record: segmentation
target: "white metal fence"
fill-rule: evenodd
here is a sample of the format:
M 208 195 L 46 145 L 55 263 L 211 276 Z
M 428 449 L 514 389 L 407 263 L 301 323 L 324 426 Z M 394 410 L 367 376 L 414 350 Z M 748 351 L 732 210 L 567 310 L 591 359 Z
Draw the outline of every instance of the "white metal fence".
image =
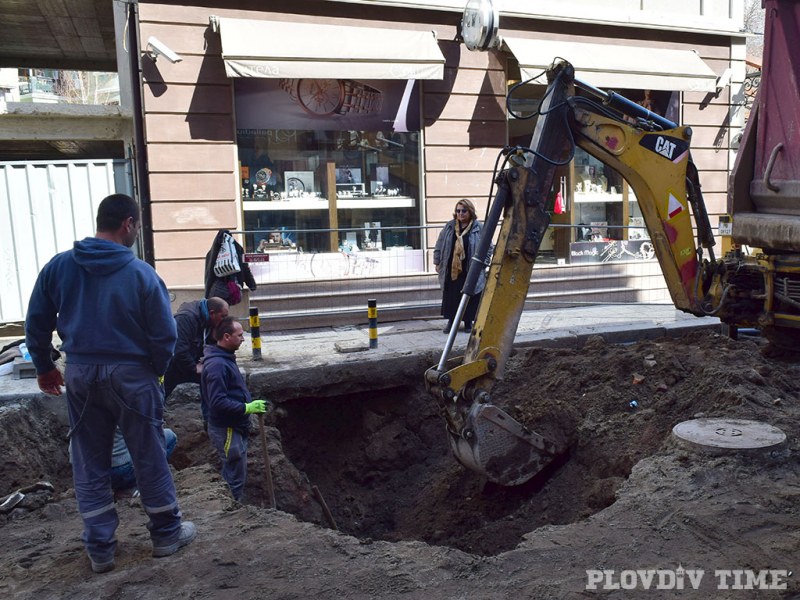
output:
M 97 206 L 104 197 L 113 193 L 131 193 L 132 187 L 128 161 L 106 159 L 41 162 L 0 162 L 0 323 L 16 322 L 24 320 L 30 294 L 39 270 L 57 253 L 71 248 L 74 241 L 94 234 Z

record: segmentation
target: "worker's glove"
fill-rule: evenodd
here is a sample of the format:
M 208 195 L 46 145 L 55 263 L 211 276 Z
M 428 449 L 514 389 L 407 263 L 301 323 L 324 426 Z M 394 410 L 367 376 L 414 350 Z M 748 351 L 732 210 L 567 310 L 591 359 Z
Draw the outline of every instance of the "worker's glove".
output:
M 37 375 L 37 382 L 41 391 L 45 393 L 58 396 L 62 394 L 61 390 L 61 386 L 64 386 L 64 382 L 62 374 L 57 368 L 53 368 L 52 370 L 46 373 Z
M 265 413 L 267 410 L 267 404 L 265 400 L 256 400 L 245 404 L 245 414 L 261 413 Z
M 158 377 L 158 384 L 162 386 L 164 385 L 164 375 Z

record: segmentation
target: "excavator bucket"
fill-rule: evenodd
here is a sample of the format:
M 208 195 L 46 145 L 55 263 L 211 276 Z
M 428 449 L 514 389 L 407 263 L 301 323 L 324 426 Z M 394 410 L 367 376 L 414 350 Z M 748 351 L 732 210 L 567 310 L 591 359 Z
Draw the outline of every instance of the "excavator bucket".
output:
M 549 222 L 547 205 L 557 166 L 570 161 L 570 135 L 564 131 L 570 106 L 567 101 L 574 81 L 574 68 L 563 61 L 548 71 L 549 90 L 542 99 L 529 149 L 507 158 L 494 181 L 498 190 L 489 205 L 479 241 L 471 251 L 472 255 L 455 321 L 460 321 L 471 298 L 481 293 L 477 317 L 463 356 L 458 366 L 447 365 L 456 334 L 451 331 L 438 365 L 426 372 L 426 384 L 443 409 L 454 455 L 461 464 L 500 485 L 515 486 L 528 481 L 550 463 L 557 454 L 554 444 L 526 428 L 504 411 L 488 402 L 493 383 L 502 378 L 505 362 L 512 348 L 517 325 L 524 306 L 534 262 Z M 489 271 L 482 291 L 478 284 L 488 265 Z
M 471 407 L 465 421 L 465 427 L 460 435 L 451 434 L 450 440 L 453 453 L 461 464 L 467 468 L 484 475 L 492 482 L 505 486 L 515 486 L 526 482 L 548 465 L 559 452 L 555 447 L 541 436 L 529 430 L 501 409 L 493 405 L 475 403 Z

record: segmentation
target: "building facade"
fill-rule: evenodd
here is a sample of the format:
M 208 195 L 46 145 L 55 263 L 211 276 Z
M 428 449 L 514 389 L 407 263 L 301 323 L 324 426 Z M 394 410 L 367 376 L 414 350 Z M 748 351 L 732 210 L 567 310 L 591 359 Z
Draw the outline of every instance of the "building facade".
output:
M 280 255 L 300 251 L 323 254 L 354 248 L 371 251 L 384 275 L 431 271 L 430 252 L 439 226 L 450 219 L 457 199 L 472 198 L 481 215 L 486 207 L 498 152 L 508 144 L 528 144 L 532 121 L 514 117 L 535 109 L 544 87 L 533 82 L 518 89 L 507 105 L 510 86 L 537 74 L 559 56 L 575 64 L 578 77 L 597 87 L 611 88 L 694 130 L 692 154 L 697 164 L 712 225 L 726 212 L 727 177 L 735 156 L 730 144 L 744 124 L 741 107 L 745 74 L 745 39 L 741 33 L 742 1 L 564 2 L 546 8 L 519 0 L 498 1 L 502 44 L 485 52 L 469 51 L 460 37 L 464 1 L 312 1 L 226 4 L 190 7 L 146 2 L 138 4 L 143 142 L 146 148 L 153 258 L 158 271 L 171 288 L 202 286 L 205 254 L 219 227 L 240 231 L 247 251 L 272 250 L 263 278 L 280 277 Z M 600 253 L 612 242 L 625 241 L 630 261 L 651 259 L 633 193 L 618 176 L 581 152 L 557 176 L 561 207 L 554 206 L 553 232 L 542 245 L 542 260 L 556 269 L 604 260 Z M 181 59 L 173 63 L 146 46 L 153 37 Z

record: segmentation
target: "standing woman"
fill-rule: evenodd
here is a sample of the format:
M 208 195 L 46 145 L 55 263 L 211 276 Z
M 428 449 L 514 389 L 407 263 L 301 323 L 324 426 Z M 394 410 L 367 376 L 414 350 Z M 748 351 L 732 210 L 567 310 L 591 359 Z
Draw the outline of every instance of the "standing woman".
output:
M 482 223 L 478 221 L 474 204 L 469 199 L 462 199 L 457 202 L 453 215 L 454 219 L 446 223 L 437 240 L 434 250 L 433 259 L 442 292 L 442 303 L 441 314 L 449 320 L 443 332 L 450 333 L 461 298 L 461 291 L 465 282 L 471 258 L 480 238 Z M 482 270 L 476 289 L 477 294 L 470 298 L 463 316 L 464 327 L 465 331 L 470 331 L 475 317 L 480 299 L 480 293 L 484 289 L 486 281 L 485 271 Z

